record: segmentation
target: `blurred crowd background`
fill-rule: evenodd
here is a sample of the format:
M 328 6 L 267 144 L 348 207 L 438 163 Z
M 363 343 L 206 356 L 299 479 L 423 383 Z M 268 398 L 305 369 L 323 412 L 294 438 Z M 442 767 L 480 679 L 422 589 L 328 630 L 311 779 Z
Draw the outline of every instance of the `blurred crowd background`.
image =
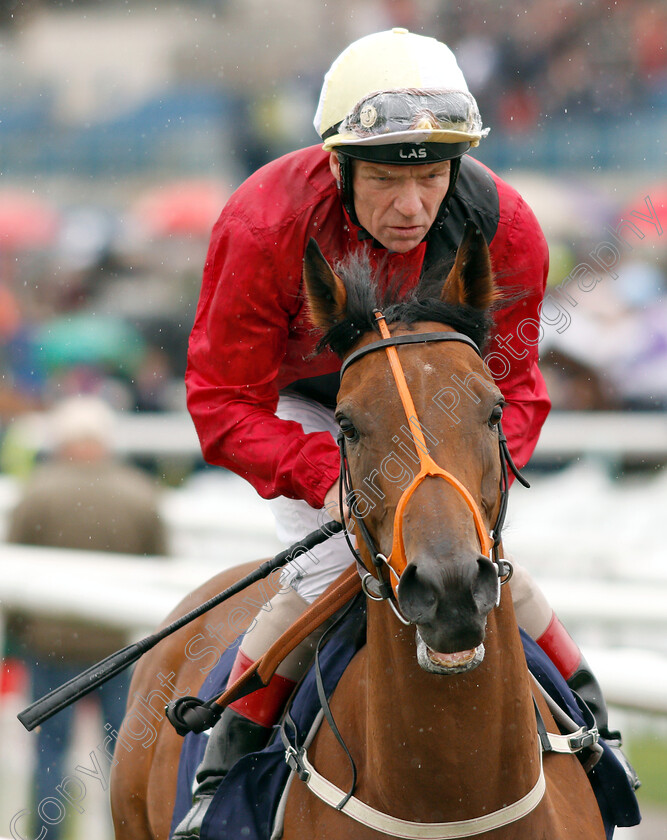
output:
M 34 468 L 44 454 L 16 437 L 17 420 L 49 412 L 73 395 L 100 398 L 120 416 L 186 417 L 183 372 L 210 230 L 228 196 L 253 170 L 281 154 L 319 141 L 311 124 L 324 73 L 335 56 L 355 38 L 396 25 L 436 37 L 452 46 L 491 133 L 473 154 L 520 190 L 536 212 L 549 241 L 551 265 L 541 347 L 542 366 L 556 411 L 598 410 L 656 414 L 667 409 L 667 174 L 664 143 L 667 132 L 667 5 L 651 0 L 531 0 L 337 0 L 333 2 L 242 0 L 193 0 L 156 3 L 143 0 L 0 0 L 0 517 L 8 517 L 26 478 L 41 476 Z M 231 509 L 238 530 L 251 535 L 259 522 L 248 497 L 238 493 L 238 505 L 208 483 L 180 518 L 201 543 L 207 526 Z M 172 473 L 150 461 L 153 483 L 182 488 L 203 465 L 187 459 Z M 167 491 L 161 502 L 171 548 L 154 551 L 184 555 L 175 523 L 176 501 Z M 40 523 L 15 542 L 46 545 Z M 583 478 L 578 473 L 567 488 L 549 498 L 568 499 Z M 211 558 L 220 563 L 220 529 L 212 535 Z M 100 524 L 109 506 L 103 501 L 89 522 Z M 5 667 L 0 693 L 7 692 L 14 673 Z M 650 471 L 665 463 L 664 453 L 645 465 Z M 601 575 L 608 574 L 597 553 L 589 552 Z M 60 780 L 54 764 L 45 791 Z M 10 796 L 9 819 L 22 795 Z M 201 516 L 207 499 L 211 508 L 207 521 Z M 562 518 L 572 526 L 574 510 Z
M 542 344 L 543 365 L 556 408 L 656 410 L 667 404 L 666 246 L 661 223 L 667 192 L 663 139 L 667 134 L 667 8 L 660 2 L 523 2 L 376 0 L 324 4 L 289 1 L 274 5 L 251 0 L 192 0 L 182 3 L 5 1 L 0 4 L 0 410 L 3 428 L 18 412 L 48 406 L 56 397 L 83 392 L 105 396 L 114 407 L 131 412 L 182 410 L 185 353 L 210 229 L 229 193 L 253 170 L 279 154 L 317 141 L 311 121 L 323 75 L 333 57 L 354 37 L 395 25 L 435 35 L 453 47 L 491 133 L 474 154 L 518 187 L 533 206 L 549 239 L 552 261 L 550 282 L 556 289 L 576 266 L 587 261 L 598 275 L 595 288 L 571 304 L 568 329 L 547 326 Z M 605 272 L 588 256 L 628 219 L 642 232 L 624 237 L 613 272 Z

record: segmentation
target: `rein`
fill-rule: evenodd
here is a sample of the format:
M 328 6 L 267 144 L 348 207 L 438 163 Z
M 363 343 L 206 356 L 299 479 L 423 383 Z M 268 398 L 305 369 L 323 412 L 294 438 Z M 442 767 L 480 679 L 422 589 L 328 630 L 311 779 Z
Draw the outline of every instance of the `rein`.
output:
M 341 461 L 341 511 L 343 492 L 370 553 L 376 572 L 378 595 L 372 594 L 368 589 L 370 570 L 363 583 L 365 593 L 375 599 L 387 599 L 399 618 L 406 623 L 394 605 L 400 577 L 407 565 L 403 537 L 403 520 L 407 504 L 415 491 L 426 477 L 438 477 L 448 482 L 461 496 L 473 518 L 482 553 L 488 556 L 497 568 L 499 581 L 497 603 L 500 598 L 500 585 L 508 581 L 512 573 L 511 563 L 499 557 L 500 537 L 507 509 L 509 488 L 508 467 L 524 486 L 529 486 L 512 461 L 500 422 L 498 428 L 501 468 L 500 505 L 495 524 L 488 534 L 481 511 L 470 492 L 453 474 L 439 466 L 429 454 L 414 404 L 396 348 L 401 345 L 439 341 L 454 341 L 467 344 L 481 357 L 480 349 L 470 337 L 458 332 L 438 332 L 391 336 L 382 311 L 375 310 L 376 321 L 382 338 L 353 352 L 343 363 L 340 374 L 341 378 L 351 365 L 371 352 L 382 349 L 386 352 L 392 373 L 413 439 L 420 464 L 420 470 L 403 493 L 396 508 L 391 552 L 389 558 L 380 552 L 363 519 L 359 514 L 347 458 L 345 435 L 341 432 L 338 437 Z M 386 564 L 391 574 L 391 585 L 382 577 L 381 568 Z M 345 533 L 349 546 L 359 561 L 365 565 L 350 541 L 346 527 Z

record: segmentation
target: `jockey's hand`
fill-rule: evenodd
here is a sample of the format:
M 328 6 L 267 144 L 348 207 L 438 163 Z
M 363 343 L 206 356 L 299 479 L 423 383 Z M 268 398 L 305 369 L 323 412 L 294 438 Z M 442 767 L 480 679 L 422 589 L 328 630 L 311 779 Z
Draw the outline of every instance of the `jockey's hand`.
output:
M 332 486 L 326 494 L 323 507 L 333 519 L 339 522 L 343 521 L 341 514 L 339 503 L 339 479 Z M 350 513 L 347 503 L 343 501 L 343 514 L 347 523 L 349 523 Z

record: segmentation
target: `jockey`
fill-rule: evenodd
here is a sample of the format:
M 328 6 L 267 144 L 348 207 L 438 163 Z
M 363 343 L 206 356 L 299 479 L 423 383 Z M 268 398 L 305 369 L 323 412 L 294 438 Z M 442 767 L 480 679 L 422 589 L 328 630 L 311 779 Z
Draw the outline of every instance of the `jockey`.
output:
M 507 302 L 494 313 L 494 326 L 484 359 L 507 400 L 503 422 L 513 460 L 521 468 L 531 455 L 551 405 L 537 363 L 538 316 L 547 278 L 548 256 L 545 240 L 533 213 L 516 191 L 467 153 L 488 134 L 452 52 L 437 40 L 396 29 L 361 38 L 343 51 L 326 74 L 314 123 L 324 144 L 292 152 L 255 172 L 230 198 L 213 230 L 197 313 L 190 340 L 186 378 L 188 405 L 207 461 L 243 475 L 271 503 L 280 539 L 288 546 L 324 523 L 323 508 L 340 521 L 338 498 L 339 457 L 334 416 L 340 361 L 332 353 L 313 354 L 317 339 L 308 320 L 302 285 L 302 261 L 307 241 L 314 236 L 330 263 L 364 251 L 381 270 L 387 283 L 397 278 L 406 290 L 414 287 L 424 272 L 452 260 L 468 218 L 479 226 L 489 245 L 497 285 Z M 198 774 L 193 806 L 172 837 L 199 838 L 204 815 L 221 780 L 238 757 L 264 746 L 289 694 L 310 663 L 314 642 L 310 637 L 286 658 L 266 688 L 231 703 L 212 730 Z M 353 561 L 344 539 L 330 539 L 286 567 L 280 592 L 262 609 L 240 645 L 229 680 L 231 684 Z M 519 622 L 537 641 L 592 707 L 602 731 L 606 731 L 606 712 L 600 689 L 576 646 L 529 575 L 517 565 L 511 589 Z

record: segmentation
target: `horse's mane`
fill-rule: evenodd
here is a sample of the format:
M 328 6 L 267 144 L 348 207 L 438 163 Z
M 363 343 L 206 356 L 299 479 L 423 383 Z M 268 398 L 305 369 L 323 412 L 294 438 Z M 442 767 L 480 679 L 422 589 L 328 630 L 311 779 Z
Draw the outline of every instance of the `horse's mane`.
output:
M 397 278 L 383 291 L 379 288 L 374 270 L 366 253 L 349 257 L 335 265 L 335 270 L 345 285 L 347 292 L 346 317 L 327 330 L 320 340 L 317 347 L 318 352 L 328 348 L 341 357 L 345 355 L 363 334 L 372 331 L 380 333 L 373 313 L 377 308 L 382 311 L 388 324 L 399 323 L 406 326 L 422 321 L 431 321 L 445 324 L 471 338 L 482 349 L 493 321 L 488 311 L 483 311 L 464 304 L 454 304 L 443 302 L 440 298 L 444 278 L 448 273 L 448 267 L 443 265 L 435 267 L 421 278 L 417 287 L 407 293 L 401 293 L 401 277 Z M 382 263 L 376 273 L 381 274 L 385 267 Z

